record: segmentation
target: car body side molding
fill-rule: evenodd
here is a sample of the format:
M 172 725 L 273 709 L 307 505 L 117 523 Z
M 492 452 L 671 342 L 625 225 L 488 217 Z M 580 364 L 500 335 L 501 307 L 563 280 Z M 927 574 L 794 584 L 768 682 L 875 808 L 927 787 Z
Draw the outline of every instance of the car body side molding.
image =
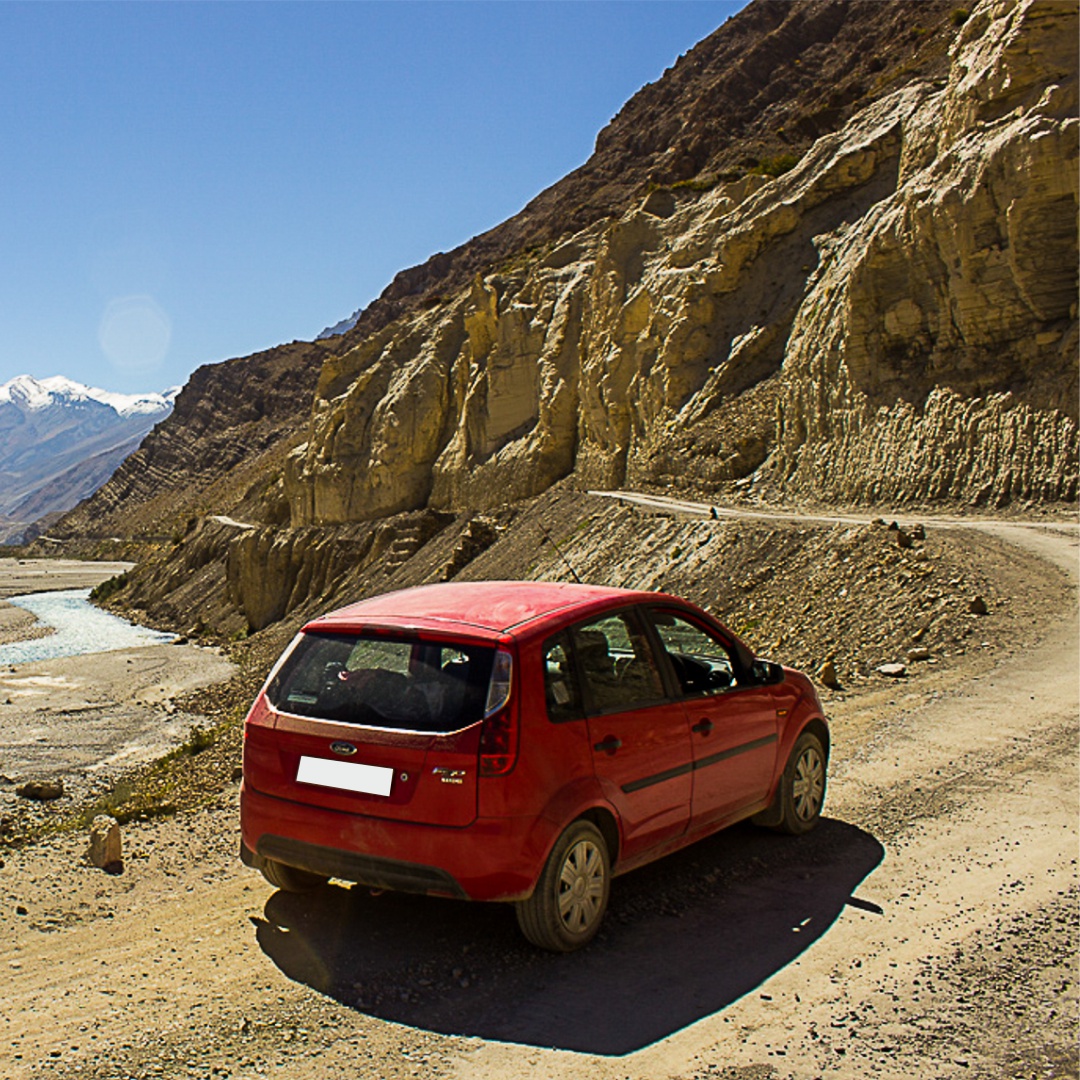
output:
M 630 782 L 621 786 L 622 792 L 629 793 L 643 789 L 691 771 L 696 771 L 717 763 L 773 743 L 777 741 L 777 734 L 766 736 L 659 773 Z

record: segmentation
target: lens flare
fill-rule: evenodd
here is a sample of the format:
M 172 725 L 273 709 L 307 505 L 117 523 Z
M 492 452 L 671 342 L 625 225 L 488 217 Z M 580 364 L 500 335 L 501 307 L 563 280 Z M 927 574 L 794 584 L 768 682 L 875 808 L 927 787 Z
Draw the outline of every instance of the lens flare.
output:
M 115 299 L 110 302 L 102 317 L 98 333 L 101 349 L 110 362 L 117 368 L 125 370 L 145 370 L 160 367 L 167 353 L 171 338 L 171 321 L 165 312 L 150 295 L 134 295 Z

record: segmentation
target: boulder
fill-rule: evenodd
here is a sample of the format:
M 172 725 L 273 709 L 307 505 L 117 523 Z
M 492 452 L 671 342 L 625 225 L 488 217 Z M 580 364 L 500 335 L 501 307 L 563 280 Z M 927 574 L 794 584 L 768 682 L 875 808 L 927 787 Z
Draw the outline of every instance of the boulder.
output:
M 831 689 L 836 689 L 840 687 L 840 683 L 837 671 L 834 663 L 830 660 L 823 663 L 818 671 L 817 678 L 819 683 Z

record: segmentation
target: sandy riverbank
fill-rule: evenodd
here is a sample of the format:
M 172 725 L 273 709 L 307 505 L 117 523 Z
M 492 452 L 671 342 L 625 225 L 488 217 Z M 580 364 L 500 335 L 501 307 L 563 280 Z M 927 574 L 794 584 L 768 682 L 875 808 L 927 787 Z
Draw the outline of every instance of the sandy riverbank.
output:
M 180 711 L 173 701 L 197 689 L 229 678 L 235 667 L 217 650 L 182 644 L 164 644 L 5 666 L 0 674 L 0 810 L 27 810 L 25 800 L 16 800 L 14 784 L 28 779 L 61 778 L 70 797 L 84 798 L 126 768 L 158 757 L 184 738 L 200 717 Z M 91 587 L 129 568 L 128 562 L 90 563 L 71 560 L 25 560 L 0 558 L 0 598 L 34 592 Z M 36 625 L 32 614 L 0 601 L 0 644 L 50 633 L 50 629 Z
M 0 602 L 7 597 L 29 593 L 67 589 L 91 588 L 131 568 L 134 564 L 127 562 L 92 562 L 64 559 L 34 559 L 0 558 Z
M 52 628 L 38 623 L 34 615 L 23 609 L 0 601 L 0 645 L 38 638 L 49 635 L 53 632 Z

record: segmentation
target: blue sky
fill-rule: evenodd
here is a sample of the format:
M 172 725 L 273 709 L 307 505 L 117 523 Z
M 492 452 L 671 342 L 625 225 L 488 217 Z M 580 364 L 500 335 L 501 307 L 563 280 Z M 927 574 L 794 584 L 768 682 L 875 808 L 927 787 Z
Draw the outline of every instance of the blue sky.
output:
M 18 374 L 59 375 L 124 393 L 182 384 L 194 367 L 317 334 L 378 295 L 395 274 L 500 222 L 590 156 L 596 135 L 628 98 L 741 7 L 743 2 L 550 2 L 540 3 L 2 3 L 0 19 L 0 384 Z

